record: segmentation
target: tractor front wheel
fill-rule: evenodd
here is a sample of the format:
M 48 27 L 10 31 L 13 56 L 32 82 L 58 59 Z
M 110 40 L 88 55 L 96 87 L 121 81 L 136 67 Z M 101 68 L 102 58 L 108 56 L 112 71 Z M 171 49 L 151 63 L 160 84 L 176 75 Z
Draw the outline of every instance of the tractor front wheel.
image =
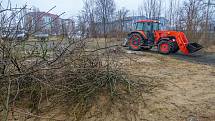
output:
M 141 47 L 143 39 L 141 35 L 137 33 L 134 33 L 130 35 L 129 38 L 129 49 L 137 51 L 141 49 Z
M 172 42 L 170 43 L 171 49 L 171 53 L 175 53 L 178 52 L 179 48 L 177 42 Z
M 169 43 L 167 42 L 169 41 L 161 41 L 158 45 L 158 51 L 162 54 L 169 54 L 171 51 L 171 47 Z

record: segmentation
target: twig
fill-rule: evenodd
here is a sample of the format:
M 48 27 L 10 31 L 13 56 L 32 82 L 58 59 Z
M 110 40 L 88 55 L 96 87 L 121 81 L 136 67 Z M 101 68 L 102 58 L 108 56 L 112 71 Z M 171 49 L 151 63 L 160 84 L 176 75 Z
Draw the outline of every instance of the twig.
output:
M 14 110 L 14 112 L 21 114 L 28 115 L 26 116 L 31 116 L 36 118 L 45 119 L 59 121 L 66 121 L 64 120 L 56 119 L 48 117 L 44 117 L 32 114 L 33 113 L 28 112 L 24 112 L 19 109 L 20 110 Z

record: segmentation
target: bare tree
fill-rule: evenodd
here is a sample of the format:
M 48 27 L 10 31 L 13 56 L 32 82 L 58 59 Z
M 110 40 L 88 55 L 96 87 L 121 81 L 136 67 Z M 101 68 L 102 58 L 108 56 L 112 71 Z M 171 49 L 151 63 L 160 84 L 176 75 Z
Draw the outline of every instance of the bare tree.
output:
M 180 12 L 179 13 L 180 8 L 179 10 L 180 6 L 180 0 L 171 0 L 169 4 L 167 5 L 169 5 L 166 11 L 165 10 L 165 15 L 169 22 L 169 26 L 172 28 L 178 29 L 177 28 L 179 24 L 179 23 L 176 22 L 178 21 Z
M 96 0 L 96 16 L 97 22 L 101 22 L 103 25 L 103 32 L 101 32 L 105 35 L 103 36 L 107 36 L 106 33 L 108 28 L 107 27 L 107 23 L 112 21 L 113 19 L 114 21 L 113 17 L 114 13 L 116 8 L 115 9 L 115 4 L 114 0 Z
M 145 15 L 146 17 L 151 19 L 160 18 L 162 11 L 162 1 L 160 0 L 144 0 L 141 6 L 139 6 L 139 14 L 141 15 Z
M 130 10 L 125 9 L 127 8 L 123 8 L 118 11 L 116 16 L 118 21 L 119 21 L 119 24 L 120 32 L 123 32 L 123 28 L 125 27 L 125 20 L 128 15 L 129 11 Z
M 84 2 L 84 6 L 81 14 L 79 17 L 82 21 L 81 25 L 85 25 L 85 28 L 89 35 L 93 37 L 95 37 L 98 33 L 102 33 L 102 34 L 106 33 L 107 30 L 109 26 L 107 28 L 107 23 L 112 21 L 116 19 L 115 16 L 115 4 L 114 0 L 87 0 L 85 1 Z
M 207 14 L 206 15 L 207 11 L 206 13 L 206 7 L 204 3 L 206 1 L 202 0 L 190 0 L 188 1 L 184 1 L 183 6 L 179 9 L 181 9 L 180 14 L 181 21 L 183 21 L 185 26 L 183 27 L 185 27 L 187 31 L 199 31 L 203 29 L 202 26 L 207 20 L 205 19 Z
M 89 36 L 94 37 L 96 37 L 97 33 L 96 35 L 97 31 L 96 33 L 96 22 L 95 7 L 96 7 L 95 4 L 95 0 L 85 0 L 84 3 L 83 10 L 81 12 L 82 15 L 81 15 L 78 17 L 80 21 L 81 18 L 83 22 L 81 24 L 86 26 L 85 29 L 87 29 Z

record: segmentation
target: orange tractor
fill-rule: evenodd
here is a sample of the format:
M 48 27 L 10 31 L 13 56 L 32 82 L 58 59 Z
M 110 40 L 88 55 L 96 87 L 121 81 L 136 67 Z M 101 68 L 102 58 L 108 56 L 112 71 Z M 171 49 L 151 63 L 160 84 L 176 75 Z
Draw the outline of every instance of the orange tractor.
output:
M 128 38 L 126 42 L 125 42 L 131 50 L 149 50 L 153 47 L 157 47 L 158 51 L 162 54 L 166 54 L 175 53 L 180 50 L 183 54 L 187 55 L 191 53 L 193 53 L 203 48 L 202 46 L 196 43 L 189 43 L 188 39 L 187 38 L 183 32 L 173 31 L 164 30 L 160 30 L 160 25 L 159 21 L 151 20 L 140 20 L 136 22 L 135 27 L 136 25 L 136 30 L 128 34 Z

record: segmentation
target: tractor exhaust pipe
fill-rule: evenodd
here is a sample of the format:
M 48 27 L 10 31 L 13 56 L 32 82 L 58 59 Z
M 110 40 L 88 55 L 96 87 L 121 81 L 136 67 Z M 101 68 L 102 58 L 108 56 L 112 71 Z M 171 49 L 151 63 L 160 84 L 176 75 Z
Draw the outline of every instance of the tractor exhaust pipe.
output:
M 189 52 L 189 53 L 193 53 L 198 51 L 202 49 L 204 47 L 197 43 L 189 43 L 187 46 L 187 48 Z

